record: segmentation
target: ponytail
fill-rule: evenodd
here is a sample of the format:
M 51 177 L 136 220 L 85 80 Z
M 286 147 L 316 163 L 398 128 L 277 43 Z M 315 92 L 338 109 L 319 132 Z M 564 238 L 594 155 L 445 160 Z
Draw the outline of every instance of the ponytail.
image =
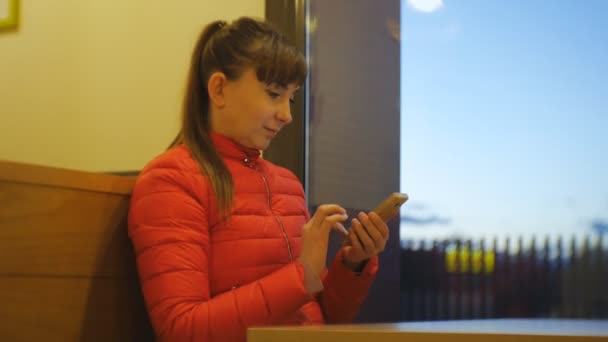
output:
M 215 21 L 206 26 L 200 35 L 192 55 L 185 96 L 182 106 L 182 128 L 170 146 L 173 147 L 180 144 L 184 144 L 190 152 L 193 159 L 198 163 L 202 173 L 208 176 L 217 200 L 220 217 L 226 217 L 230 211 L 234 194 L 234 184 L 228 168 L 214 146 L 210 135 L 209 118 L 209 99 L 206 81 L 209 73 L 215 70 L 205 70 L 203 60 L 206 49 L 210 48 L 214 35 L 227 25 L 225 21 Z

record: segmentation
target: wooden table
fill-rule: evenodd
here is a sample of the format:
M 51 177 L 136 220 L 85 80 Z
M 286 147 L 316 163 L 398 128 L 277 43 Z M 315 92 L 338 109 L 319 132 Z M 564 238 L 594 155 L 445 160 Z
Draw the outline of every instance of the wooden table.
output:
M 483 342 L 487 341 L 506 342 L 554 341 L 552 342 L 608 341 L 608 321 L 594 320 L 522 319 L 501 319 L 497 320 L 471 320 L 449 321 L 419 322 L 388 324 L 350 325 L 334 325 L 299 327 L 275 327 L 251 328 L 248 332 L 248 342 L 270 342 L 281 341 L 296 342 L 303 341 L 326 342 L 337 342 L 341 341 L 356 342 L 368 341 L 377 342 L 392 342 L 396 341 L 423 342 L 445 341 L 454 342 Z

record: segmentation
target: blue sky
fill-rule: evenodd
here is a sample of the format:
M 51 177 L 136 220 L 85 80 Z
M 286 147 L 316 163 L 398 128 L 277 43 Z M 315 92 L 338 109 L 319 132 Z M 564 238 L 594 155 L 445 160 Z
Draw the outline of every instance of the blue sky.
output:
M 608 224 L 608 19 L 608 1 L 598 0 L 525 1 L 449 0 L 403 0 L 401 8 L 401 107 L 402 127 L 401 187 L 411 198 L 402 213 L 408 218 L 402 226 L 402 237 L 442 237 L 448 235 L 472 237 L 550 235 L 582 235 L 594 232 L 592 227 Z

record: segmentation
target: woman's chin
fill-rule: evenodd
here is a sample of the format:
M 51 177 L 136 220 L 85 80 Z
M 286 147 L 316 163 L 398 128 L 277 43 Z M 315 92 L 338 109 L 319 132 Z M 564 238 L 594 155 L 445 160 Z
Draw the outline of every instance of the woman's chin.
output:
M 273 139 L 259 139 L 257 140 L 252 142 L 248 147 L 263 151 L 264 150 L 268 148 L 272 140 Z
M 270 145 L 271 141 L 270 139 L 265 142 L 258 144 L 257 149 L 263 151 L 267 149 Z

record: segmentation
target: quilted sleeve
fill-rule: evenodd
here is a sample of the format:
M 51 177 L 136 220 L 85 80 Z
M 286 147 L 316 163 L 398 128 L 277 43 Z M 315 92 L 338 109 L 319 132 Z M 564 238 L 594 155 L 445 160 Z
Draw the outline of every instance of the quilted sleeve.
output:
M 129 234 L 134 246 L 140 280 L 148 312 L 157 337 L 162 341 L 212 341 L 245 340 L 247 326 L 275 324 L 310 300 L 304 286 L 303 268 L 300 263 L 294 262 L 254 282 L 213 297 L 210 297 L 208 265 L 210 242 L 203 181 L 192 172 L 178 169 L 154 168 L 145 171 L 139 178 L 134 189 L 129 215 Z
M 375 278 L 378 268 L 378 256 L 374 257 L 369 260 L 361 273 L 357 273 L 353 272 L 344 265 L 342 261 L 342 249 L 340 249 L 328 271 L 326 272 L 323 280 L 324 290 L 319 294 L 317 299 L 321 306 L 326 322 L 335 324 L 352 322 L 356 317 L 364 300 L 367 296 L 369 290 Z

